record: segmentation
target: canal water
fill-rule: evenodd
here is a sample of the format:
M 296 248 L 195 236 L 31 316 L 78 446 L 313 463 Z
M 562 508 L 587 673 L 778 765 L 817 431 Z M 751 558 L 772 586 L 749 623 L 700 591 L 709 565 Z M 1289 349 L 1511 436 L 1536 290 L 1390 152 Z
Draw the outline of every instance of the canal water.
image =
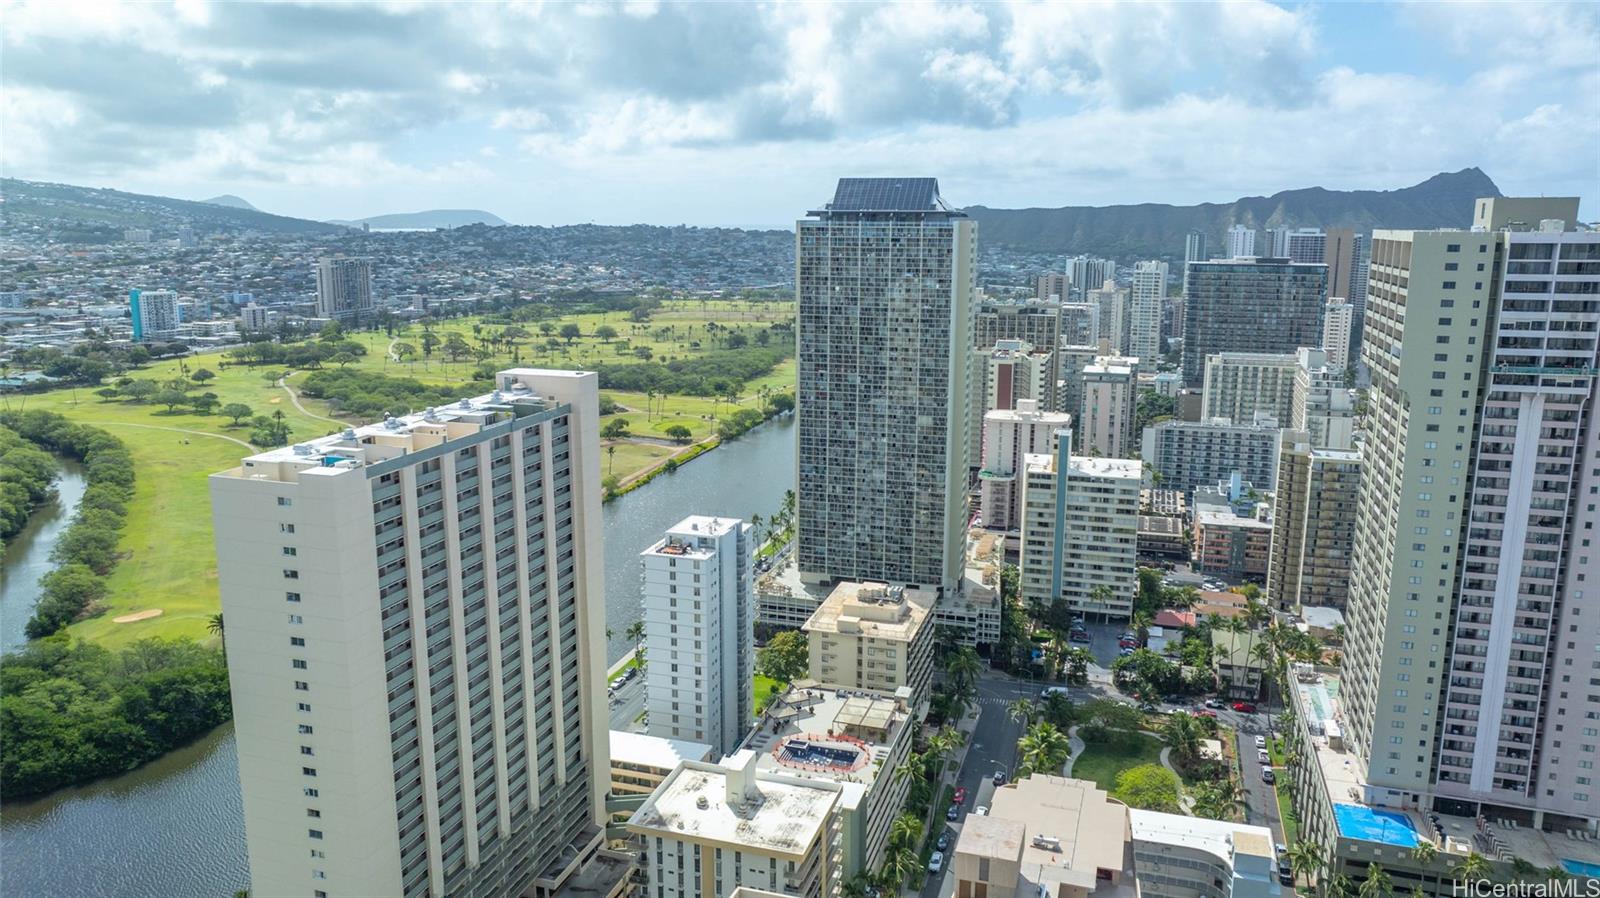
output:
M 57 498 L 35 510 L 24 529 L 14 536 L 0 555 L 0 651 L 9 651 L 26 643 L 25 626 L 38 599 L 38 580 L 54 567 L 49 557 L 58 539 L 70 524 L 86 488 L 86 478 L 80 464 L 62 460 L 55 484 Z
M 92 895 L 134 898 L 226 898 L 247 885 L 247 865 L 233 731 L 228 724 L 194 744 L 123 776 L 57 792 L 38 801 L 0 805 L 0 895 L 73 898 Z M 640 614 L 640 552 L 661 537 L 664 530 L 688 514 L 766 518 L 779 508 L 784 492 L 795 487 L 795 443 L 792 419 L 779 419 L 763 426 L 603 506 L 607 617 L 614 634 L 607 651 L 613 661 L 631 648 L 623 632 Z M 12 548 L 24 555 L 19 540 L 5 555 L 5 645 L 11 645 L 14 578 Z M 25 619 L 31 610 L 38 574 L 49 569 L 47 565 L 28 577 Z M 58 486 L 66 503 L 67 485 Z

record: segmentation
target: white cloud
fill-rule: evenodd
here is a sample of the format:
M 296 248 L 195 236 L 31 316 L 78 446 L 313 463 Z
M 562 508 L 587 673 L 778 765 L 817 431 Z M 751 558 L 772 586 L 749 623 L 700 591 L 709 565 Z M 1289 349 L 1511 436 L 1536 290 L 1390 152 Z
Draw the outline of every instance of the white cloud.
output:
M 204 184 L 240 192 L 253 183 L 284 191 L 305 184 L 308 204 L 374 183 L 485 191 L 439 204 L 516 202 L 517 184 L 627 210 L 649 208 L 663 172 L 684 183 L 706 220 L 760 220 L 752 205 L 816 202 L 837 174 L 914 169 L 942 175 L 955 201 L 990 205 L 1218 199 L 1297 186 L 1399 186 L 1441 170 L 1480 164 L 1507 189 L 1594 187 L 1600 88 L 1600 18 L 1594 7 L 1568 3 L 1510 17 L 1493 5 L 1366 7 L 1375 29 L 1408 25 L 1474 65 L 1404 76 L 1324 56 L 1314 8 L 1245 0 L 1220 4 L 1095 2 L 707 3 L 636 2 L 342 5 L 181 2 L 176 8 L 47 0 L 7 6 L 4 169 L 11 175 L 117 184 Z M 416 166 L 437 136 L 461 157 Z M 542 201 L 539 215 L 567 208 Z

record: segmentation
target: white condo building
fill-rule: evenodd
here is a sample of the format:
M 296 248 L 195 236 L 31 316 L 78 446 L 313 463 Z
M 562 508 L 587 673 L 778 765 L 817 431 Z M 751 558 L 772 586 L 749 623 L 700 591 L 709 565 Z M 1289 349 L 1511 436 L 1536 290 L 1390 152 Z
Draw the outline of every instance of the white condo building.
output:
M 492 394 L 245 457 L 238 467 L 210 476 L 210 486 L 252 890 L 277 896 L 480 896 L 555 892 L 601 844 L 608 784 L 597 374 L 513 368 L 497 374 Z
M 1071 428 L 1071 416 L 1065 413 L 1042 411 L 1032 400 L 1023 400 L 1013 409 L 989 411 L 984 418 L 983 459 L 979 474 L 981 516 L 984 528 L 1014 533 L 1020 531 L 1022 516 L 1022 481 L 1024 457 L 1030 454 L 1049 454 L 1053 449 L 1054 432 Z
M 1243 225 L 1236 224 L 1227 230 L 1227 255 L 1229 259 L 1248 258 L 1256 256 L 1255 248 L 1256 232 L 1253 228 L 1248 228 Z
M 1341 372 L 1352 364 L 1351 342 L 1354 325 L 1355 309 L 1344 297 L 1334 296 L 1329 299 L 1324 308 L 1324 317 L 1322 347 L 1326 352 L 1329 367 Z
M 135 289 L 130 291 L 130 311 L 133 341 L 140 342 L 169 339 L 176 337 L 180 320 L 177 294 L 170 290 L 149 290 Z
M 1161 323 L 1168 273 L 1168 264 L 1160 261 L 1144 261 L 1136 264 L 1132 276 L 1127 354 L 1148 361 L 1152 363 L 1162 355 Z
M 668 530 L 664 538 L 642 552 L 646 698 L 651 736 L 709 744 L 722 756 L 736 750 L 754 716 L 750 685 L 753 675 L 753 599 L 751 526 L 737 519 L 690 515 Z
M 1074 612 L 1092 614 L 1099 619 L 1128 620 L 1137 588 L 1136 560 L 1138 520 L 1142 469 L 1138 460 L 1073 456 L 1071 434 L 1063 430 L 1055 435 L 1056 442 L 1050 454 L 1026 456 L 1020 575 L 1022 597 L 1045 608 L 1058 599 L 1065 601 Z
M 1297 352 L 1289 417 L 1279 421 L 1294 429 L 1307 432 L 1312 446 L 1319 448 L 1346 449 L 1354 446 L 1356 390 L 1345 386 L 1345 374 L 1329 365 L 1327 353 L 1322 350 L 1302 347 Z

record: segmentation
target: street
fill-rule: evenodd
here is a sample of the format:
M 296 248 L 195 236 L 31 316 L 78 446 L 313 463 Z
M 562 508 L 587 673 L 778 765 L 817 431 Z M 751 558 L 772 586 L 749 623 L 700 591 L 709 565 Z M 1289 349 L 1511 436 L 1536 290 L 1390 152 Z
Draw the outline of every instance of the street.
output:
M 609 699 L 610 729 L 626 731 L 631 730 L 642 732 L 642 727 L 635 728 L 632 723 L 645 709 L 645 676 L 640 674 L 619 686 L 615 695 Z

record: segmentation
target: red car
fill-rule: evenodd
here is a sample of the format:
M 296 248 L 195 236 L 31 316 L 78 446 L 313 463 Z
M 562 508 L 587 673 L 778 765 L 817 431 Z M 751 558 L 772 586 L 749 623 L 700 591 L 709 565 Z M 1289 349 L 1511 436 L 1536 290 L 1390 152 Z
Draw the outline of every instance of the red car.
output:
M 1237 712 L 1244 713 L 1254 713 L 1258 710 L 1255 705 L 1250 702 L 1236 702 L 1232 705 L 1232 709 Z
M 959 804 L 964 803 L 966 796 L 966 791 L 964 787 L 958 787 L 954 793 L 954 803 Z
M 1200 709 L 1192 712 L 1195 717 L 1217 718 L 1216 712 L 1208 709 Z

